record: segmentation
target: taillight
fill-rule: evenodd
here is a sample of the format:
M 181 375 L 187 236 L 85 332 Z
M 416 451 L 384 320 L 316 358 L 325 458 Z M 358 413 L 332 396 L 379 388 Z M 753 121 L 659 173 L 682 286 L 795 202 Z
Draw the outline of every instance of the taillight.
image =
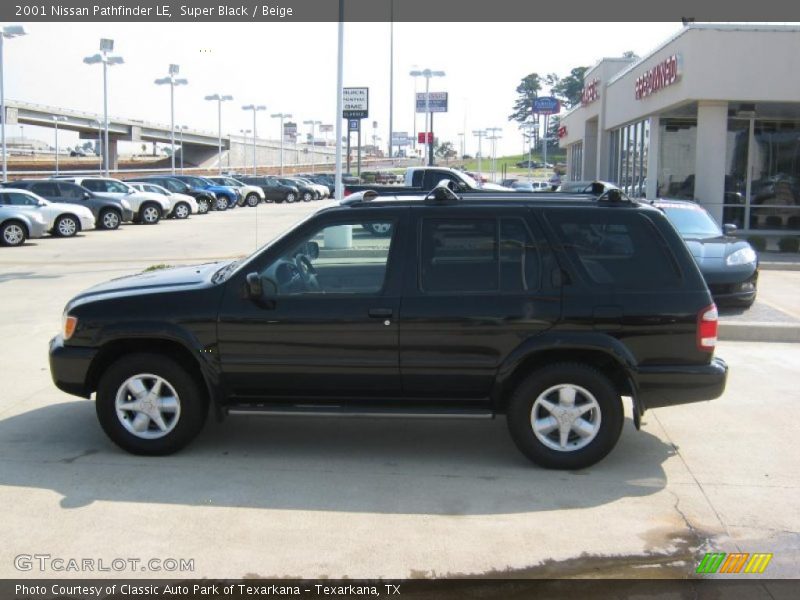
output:
M 353 192 L 350 190 L 346 188 L 345 188 L 343 192 L 343 196 L 346 197 L 352 194 Z
M 717 343 L 718 323 L 718 313 L 716 305 L 713 303 L 700 311 L 697 318 L 697 346 L 700 351 L 713 352 Z

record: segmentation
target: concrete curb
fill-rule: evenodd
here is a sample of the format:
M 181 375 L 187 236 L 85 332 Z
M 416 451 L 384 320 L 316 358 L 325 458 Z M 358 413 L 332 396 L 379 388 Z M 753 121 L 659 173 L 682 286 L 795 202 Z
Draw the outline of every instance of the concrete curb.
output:
M 768 262 L 759 262 L 759 269 L 763 270 L 780 271 L 800 271 L 800 262 L 766 261 Z
M 719 323 L 718 336 L 721 341 L 777 342 L 782 343 L 800 343 L 800 324 L 794 324 L 759 322 L 726 322 L 722 319 Z

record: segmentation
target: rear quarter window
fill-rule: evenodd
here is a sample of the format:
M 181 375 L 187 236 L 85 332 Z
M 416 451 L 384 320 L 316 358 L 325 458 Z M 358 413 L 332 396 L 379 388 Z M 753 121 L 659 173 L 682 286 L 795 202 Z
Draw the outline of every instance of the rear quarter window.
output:
M 587 282 L 593 285 L 636 290 L 668 289 L 679 284 L 681 280 L 681 273 L 675 258 L 658 228 L 643 214 L 616 208 L 604 209 L 593 209 L 586 210 L 549 210 L 546 217 L 571 262 Z

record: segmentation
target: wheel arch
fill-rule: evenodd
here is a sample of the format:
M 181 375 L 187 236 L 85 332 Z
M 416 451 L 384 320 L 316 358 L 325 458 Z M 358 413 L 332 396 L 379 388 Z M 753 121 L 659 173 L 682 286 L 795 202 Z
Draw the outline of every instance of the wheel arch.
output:
M 53 222 L 53 230 L 56 230 L 58 222 L 65 217 L 69 217 L 73 218 L 76 222 L 76 233 L 82 231 L 82 227 L 80 218 L 75 214 L 71 212 L 62 212 L 56 217 Z
M 4 220 L 0 222 L 0 229 L 10 223 L 15 223 L 21 226 L 25 232 L 26 238 L 30 238 L 30 228 L 24 220 L 17 217 L 9 217 Z
M 604 334 L 569 336 L 559 333 L 552 336 L 546 334 L 525 342 L 512 352 L 499 370 L 492 392 L 492 404 L 496 413 L 504 413 L 510 398 L 517 386 L 533 371 L 552 364 L 567 362 L 585 364 L 595 368 L 608 377 L 621 396 L 632 396 L 636 405 L 636 390 L 633 377 L 636 362 L 632 354 L 618 340 Z

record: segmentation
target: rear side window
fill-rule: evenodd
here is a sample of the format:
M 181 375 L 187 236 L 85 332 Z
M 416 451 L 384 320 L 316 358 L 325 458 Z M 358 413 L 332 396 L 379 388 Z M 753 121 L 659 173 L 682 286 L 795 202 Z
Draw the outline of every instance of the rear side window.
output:
M 107 192 L 107 187 L 104 181 L 98 180 L 84 180 L 82 183 L 83 187 L 91 191 L 96 192 Z
M 420 286 L 423 292 L 434 293 L 488 292 L 494 291 L 514 293 L 539 288 L 541 265 L 538 249 L 523 218 L 510 217 L 498 219 L 493 218 L 477 219 L 423 219 L 420 233 Z
M 629 289 L 665 289 L 680 282 L 680 272 L 660 232 L 644 215 L 618 209 L 592 209 L 588 210 L 555 210 L 547 212 L 547 216 L 567 254 L 588 281 L 594 284 Z
M 49 182 L 34 183 L 30 188 L 31 191 L 41 196 L 57 196 L 59 195 L 57 187 L 55 183 Z
M 60 196 L 66 198 L 83 199 L 84 197 L 85 190 L 79 186 L 74 184 L 59 183 L 58 187 L 60 191 Z

